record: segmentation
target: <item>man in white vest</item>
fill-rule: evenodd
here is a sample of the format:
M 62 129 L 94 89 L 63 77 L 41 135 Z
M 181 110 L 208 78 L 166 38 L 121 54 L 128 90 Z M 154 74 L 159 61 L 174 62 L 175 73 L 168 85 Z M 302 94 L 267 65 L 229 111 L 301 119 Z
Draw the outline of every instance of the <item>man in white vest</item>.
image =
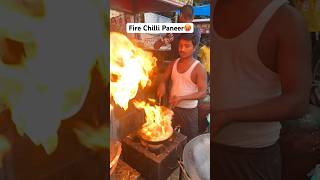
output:
M 171 63 L 170 63 L 161 80 L 158 90 L 157 94 L 161 99 L 165 93 L 166 87 L 166 83 L 171 76 L 172 84 L 169 101 L 173 109 L 174 113 L 173 122 L 173 127 L 177 126 L 181 126 L 181 132 L 188 137 L 188 140 L 190 140 L 198 134 L 198 99 L 204 98 L 206 96 L 207 86 L 207 77 L 206 72 L 204 68 L 199 61 L 193 58 L 193 53 L 195 49 L 196 45 L 196 38 L 194 34 L 182 34 L 179 38 L 179 44 L 178 48 L 180 57 Z
M 299 13 L 292 7 L 288 5 L 286 0 L 235 0 L 225 1 L 221 0 L 217 2 L 214 14 L 213 43 L 214 50 L 213 57 L 213 119 L 213 179 L 218 180 L 230 179 L 245 180 L 281 180 L 281 156 L 278 142 L 281 126 L 280 121 L 300 118 L 305 114 L 308 108 L 311 82 L 310 53 L 310 43 L 306 25 Z

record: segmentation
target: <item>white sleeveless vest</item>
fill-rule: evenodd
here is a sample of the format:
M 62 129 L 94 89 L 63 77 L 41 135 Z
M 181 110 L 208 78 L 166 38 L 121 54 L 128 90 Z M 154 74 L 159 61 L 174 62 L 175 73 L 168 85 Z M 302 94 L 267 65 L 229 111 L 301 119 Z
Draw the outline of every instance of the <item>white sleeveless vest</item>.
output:
M 287 2 L 286 0 L 273 0 L 262 12 L 256 19 L 252 25 L 241 34 L 235 38 L 229 39 L 222 38 L 213 29 L 214 54 L 213 52 L 213 101 L 215 110 L 224 110 L 243 107 L 261 103 L 277 96 L 281 95 L 281 84 L 278 75 L 269 69 L 262 63 L 258 53 L 258 47 L 259 39 L 266 25 L 274 14 L 281 6 Z M 279 137 L 281 127 L 280 122 L 264 122 L 262 123 L 237 123 L 231 124 L 220 131 L 214 141 L 222 144 L 241 147 L 252 148 L 266 147 L 275 143 Z
M 175 61 L 175 62 L 173 66 L 171 77 L 172 82 L 171 95 L 172 96 L 183 96 L 192 94 L 198 92 L 198 87 L 191 79 L 191 74 L 194 69 L 199 62 L 200 61 L 195 61 L 186 72 L 180 74 L 177 70 L 177 64 L 180 59 L 180 58 Z M 177 104 L 177 107 L 184 108 L 193 108 L 197 107 L 198 103 L 198 100 L 184 100 Z

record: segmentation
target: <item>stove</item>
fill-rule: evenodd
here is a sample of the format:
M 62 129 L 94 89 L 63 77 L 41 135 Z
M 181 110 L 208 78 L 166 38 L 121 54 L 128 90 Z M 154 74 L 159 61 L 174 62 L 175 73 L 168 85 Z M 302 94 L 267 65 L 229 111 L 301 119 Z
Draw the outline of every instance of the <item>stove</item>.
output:
M 137 134 L 132 134 L 123 139 L 123 152 L 122 156 L 125 162 L 138 171 L 143 177 L 147 179 L 158 180 L 166 180 L 170 175 L 178 166 L 178 160 L 182 155 L 183 149 L 187 141 L 187 137 L 179 133 L 174 132 L 172 136 L 161 144 L 155 144 L 146 142 L 140 139 Z

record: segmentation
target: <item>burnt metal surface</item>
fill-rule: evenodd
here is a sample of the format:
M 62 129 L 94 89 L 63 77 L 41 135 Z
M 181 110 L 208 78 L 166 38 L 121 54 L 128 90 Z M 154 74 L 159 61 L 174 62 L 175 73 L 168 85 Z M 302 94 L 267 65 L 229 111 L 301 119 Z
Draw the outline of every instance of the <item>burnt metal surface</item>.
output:
M 170 175 L 178 166 L 178 160 L 181 156 L 185 145 L 187 141 L 187 137 L 175 131 L 172 136 L 166 141 L 161 145 L 155 145 L 143 143 L 139 139 L 136 134 L 127 136 L 123 141 L 123 160 L 140 173 L 144 179 L 160 180 L 166 180 Z

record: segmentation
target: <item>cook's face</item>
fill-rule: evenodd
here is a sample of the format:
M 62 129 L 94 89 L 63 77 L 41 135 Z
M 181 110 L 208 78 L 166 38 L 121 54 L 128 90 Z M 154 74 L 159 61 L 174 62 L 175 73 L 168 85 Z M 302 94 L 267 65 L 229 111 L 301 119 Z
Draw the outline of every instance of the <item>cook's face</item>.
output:
M 187 40 L 181 39 L 179 42 L 179 52 L 180 58 L 187 58 L 193 55 L 194 47 L 191 40 Z

